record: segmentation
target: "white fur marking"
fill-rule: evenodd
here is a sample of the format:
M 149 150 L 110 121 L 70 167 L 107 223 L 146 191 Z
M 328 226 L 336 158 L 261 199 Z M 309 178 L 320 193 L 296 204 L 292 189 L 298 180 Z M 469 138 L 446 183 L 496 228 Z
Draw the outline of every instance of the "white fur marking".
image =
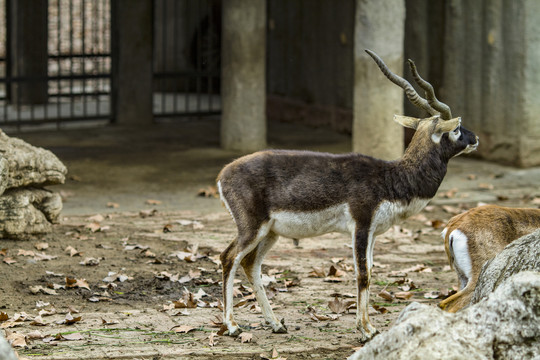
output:
M 221 181 L 218 181 L 217 183 L 218 189 L 220 196 L 220 198 L 223 203 L 229 212 L 234 222 L 236 223 L 236 221 L 229 205 L 227 200 L 226 199 L 223 194 L 221 183 Z
M 309 237 L 313 237 L 332 232 L 349 233 L 353 230 L 354 224 L 348 204 L 343 203 L 320 211 L 304 212 L 296 211 L 281 211 L 271 212 L 270 218 L 274 220 L 271 231 L 281 236 L 295 239 L 299 239 Z
M 432 134 L 431 138 L 432 140 L 435 144 L 439 144 L 443 134 L 442 133 L 438 134 L 439 133 L 436 133 Z
M 450 132 L 449 135 L 449 137 L 452 142 L 456 142 L 459 138 L 461 134 L 461 132 L 458 127 L 457 132 L 455 130 Z
M 465 234 L 460 231 L 461 230 L 456 229 L 450 233 L 450 251 L 454 259 L 454 266 L 459 275 L 460 274 L 466 277 L 467 282 L 471 279 L 472 273 L 472 264 L 470 256 L 468 249 L 468 240 Z

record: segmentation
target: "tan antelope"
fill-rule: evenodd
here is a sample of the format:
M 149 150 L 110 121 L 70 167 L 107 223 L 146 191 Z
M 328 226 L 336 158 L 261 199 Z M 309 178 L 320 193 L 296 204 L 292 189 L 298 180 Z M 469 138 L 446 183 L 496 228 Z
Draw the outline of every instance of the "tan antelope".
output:
M 444 240 L 446 253 L 451 267 L 457 272 L 460 290 L 455 294 L 440 302 L 439 307 L 450 312 L 456 312 L 468 305 L 475 289 L 483 265 L 498 254 L 511 242 L 540 228 L 540 209 L 503 207 L 495 205 L 486 205 L 471 209 L 450 219 L 448 224 L 441 234 Z
M 242 332 L 233 317 L 233 282 L 238 266 L 242 266 L 251 284 L 266 321 L 276 333 L 287 333 L 285 325 L 276 318 L 267 299 L 261 280 L 261 265 L 264 257 L 280 236 L 298 239 L 336 232 L 351 234 L 357 285 L 357 313 L 356 322 L 362 342 L 377 334 L 368 317 L 368 303 L 375 236 L 383 233 L 393 225 L 422 210 L 435 194 L 447 171 L 447 163 L 452 157 L 475 150 L 478 144 L 477 136 L 460 125 L 461 119 L 451 117 L 450 108 L 436 99 L 432 86 L 419 76 L 413 62 L 409 61 L 415 80 L 426 92 L 427 100 L 420 97 L 409 82 L 391 72 L 380 58 L 373 52 L 366 50 L 389 80 L 403 88 L 410 101 L 433 115 L 426 120 L 396 115 L 393 119 L 403 126 L 417 130 L 402 158 L 394 161 L 385 161 L 357 153 L 339 155 L 306 151 L 266 150 L 242 157 L 224 167 L 216 180 L 222 202 L 229 211 L 237 227 L 238 235 L 221 254 L 223 277 L 224 323 L 232 337 Z

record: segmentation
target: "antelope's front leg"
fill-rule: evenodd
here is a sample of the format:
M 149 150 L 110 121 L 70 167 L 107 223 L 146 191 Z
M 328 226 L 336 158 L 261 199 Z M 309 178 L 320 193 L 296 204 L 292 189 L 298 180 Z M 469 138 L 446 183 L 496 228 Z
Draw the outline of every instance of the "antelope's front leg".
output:
M 360 341 L 364 342 L 369 340 L 378 332 L 371 323 L 368 316 L 369 300 L 369 289 L 371 274 L 371 262 L 372 256 L 370 252 L 374 251 L 371 242 L 373 239 L 366 230 L 361 229 L 356 231 L 353 242 L 354 255 L 357 286 L 357 309 L 356 326 L 360 334 Z

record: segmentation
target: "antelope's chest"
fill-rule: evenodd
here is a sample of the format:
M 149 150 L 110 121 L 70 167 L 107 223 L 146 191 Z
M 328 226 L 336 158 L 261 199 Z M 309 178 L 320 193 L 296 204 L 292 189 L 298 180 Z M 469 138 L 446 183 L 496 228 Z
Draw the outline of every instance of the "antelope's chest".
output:
M 418 213 L 426 206 L 430 199 L 413 199 L 410 203 L 406 204 L 399 202 L 384 201 L 378 206 L 373 215 L 370 230 L 375 236 L 385 232 L 393 225 L 399 223 L 412 216 Z

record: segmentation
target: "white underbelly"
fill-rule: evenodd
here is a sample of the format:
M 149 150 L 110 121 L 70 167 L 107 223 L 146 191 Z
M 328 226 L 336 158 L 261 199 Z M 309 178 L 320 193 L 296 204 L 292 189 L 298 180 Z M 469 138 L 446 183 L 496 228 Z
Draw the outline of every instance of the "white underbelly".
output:
M 271 212 L 270 217 L 272 221 L 272 226 L 271 231 L 281 236 L 296 239 L 318 236 L 324 234 L 332 232 L 349 233 L 353 230 L 354 224 L 347 204 L 341 204 L 317 211 L 281 211 Z

